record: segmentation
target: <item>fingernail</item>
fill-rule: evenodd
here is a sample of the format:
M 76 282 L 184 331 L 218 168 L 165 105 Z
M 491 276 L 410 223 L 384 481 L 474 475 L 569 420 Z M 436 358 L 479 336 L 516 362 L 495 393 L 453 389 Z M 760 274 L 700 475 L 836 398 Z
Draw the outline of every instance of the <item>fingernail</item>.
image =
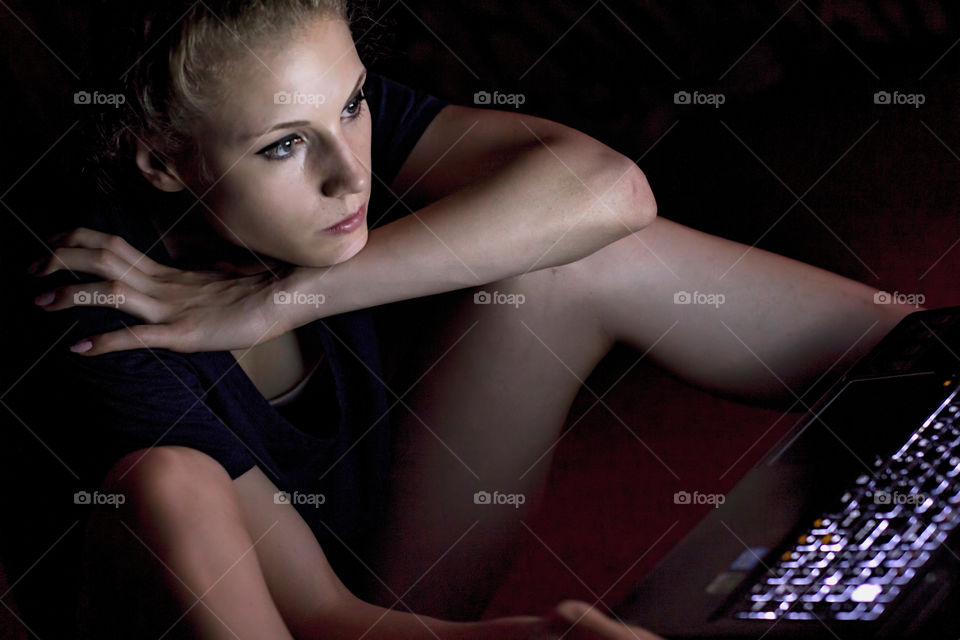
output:
M 40 261 L 36 261 L 29 266 L 27 270 L 27 273 L 33 275 L 40 266 Z
M 41 294 L 35 298 L 35 304 L 42 306 L 46 305 L 50 303 L 54 300 L 55 296 L 55 292 L 46 292 Z
M 87 351 L 91 349 L 93 345 L 91 340 L 86 339 L 77 343 L 70 347 L 70 351 L 77 353 L 82 353 Z

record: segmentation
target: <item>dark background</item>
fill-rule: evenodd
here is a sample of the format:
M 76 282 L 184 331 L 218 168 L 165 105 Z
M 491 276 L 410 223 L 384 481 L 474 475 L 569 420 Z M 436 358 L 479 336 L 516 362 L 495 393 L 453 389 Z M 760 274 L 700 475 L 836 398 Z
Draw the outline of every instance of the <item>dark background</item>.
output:
M 956 272 L 960 259 L 958 88 L 960 77 L 960 8 L 950 1 L 899 2 L 807 1 L 646 2 L 619 0 L 440 2 L 410 1 L 373 4 L 372 19 L 357 24 L 356 34 L 373 70 L 460 104 L 471 104 L 476 91 L 524 94 L 521 111 L 562 122 L 585 132 L 637 161 L 654 187 L 660 215 L 703 230 L 809 262 L 886 290 L 925 294 L 928 307 L 960 303 Z M 488 615 L 536 612 L 565 596 L 614 603 L 704 512 L 669 500 L 675 490 L 725 491 L 778 431 L 760 437 L 780 415 L 710 398 L 641 363 L 608 395 L 608 404 L 645 438 L 643 447 L 601 409 L 594 409 L 560 446 L 544 512 L 531 526 L 536 531 Z M 10 284 L 3 304 L 19 305 L 26 292 L 19 275 L 27 255 L 43 255 L 42 238 L 87 201 L 77 159 L 72 96 L 87 65 L 88 30 L 84 2 L 0 2 L 2 169 L 0 176 L 0 219 L 5 240 L 0 262 Z M 20 353 L 18 337 L 30 329 L 4 313 L 5 365 L 0 387 L 0 424 L 6 440 L 48 456 L 15 415 L 8 391 L 43 353 Z M 603 391 L 636 361 L 637 354 L 617 348 L 587 382 Z M 724 94 L 722 107 L 674 104 L 676 91 Z M 874 104 L 875 91 L 923 94 L 923 106 Z M 679 473 L 680 483 L 652 460 L 648 446 Z M 12 629 L 23 630 L 6 608 L 0 608 L 0 636 L 5 616 Z M 593 396 L 580 394 L 572 416 L 585 412 Z M 2 446 L 3 462 L 20 454 L 14 446 Z M 17 588 L 0 601 L 13 605 Z
M 866 260 L 861 250 L 889 231 L 878 228 L 878 210 L 896 205 L 900 214 L 893 222 L 904 243 L 923 244 L 937 258 L 958 236 L 933 238 L 917 218 L 918 208 L 944 219 L 956 219 L 957 77 L 960 60 L 956 50 L 958 7 L 946 2 L 826 2 L 587 2 L 548 3 L 484 2 L 472 8 L 434 8 L 427 1 L 393 5 L 386 18 L 395 20 L 395 57 L 380 64 L 386 72 L 456 101 L 470 103 L 478 90 L 524 93 L 523 110 L 582 130 L 637 161 L 649 176 L 662 216 L 737 240 L 800 258 L 863 281 L 875 280 L 881 266 Z M 925 93 L 926 103 L 919 109 L 874 105 L 873 96 L 877 90 Z M 675 91 L 723 92 L 727 101 L 719 109 L 673 104 Z M 877 125 L 804 199 L 816 216 L 800 204 L 783 213 L 873 125 Z M 901 274 L 906 284 L 922 275 L 931 264 Z

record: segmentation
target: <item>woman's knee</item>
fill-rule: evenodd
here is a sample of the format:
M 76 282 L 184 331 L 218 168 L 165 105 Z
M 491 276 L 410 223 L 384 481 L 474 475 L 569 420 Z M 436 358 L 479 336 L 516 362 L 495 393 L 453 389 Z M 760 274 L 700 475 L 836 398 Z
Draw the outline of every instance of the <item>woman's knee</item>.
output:
M 203 554 L 205 545 L 214 544 L 213 536 L 197 535 L 203 530 L 211 531 L 221 543 L 232 532 L 242 535 L 243 531 L 233 483 L 225 469 L 211 457 L 199 451 L 180 446 L 159 446 L 130 452 L 112 465 L 101 484 L 101 493 L 124 497 L 95 507 L 88 520 L 84 544 L 84 574 L 78 606 L 78 621 L 84 638 L 102 637 L 104 631 L 140 629 L 158 634 L 182 618 L 183 604 L 175 594 L 181 578 L 171 573 L 172 554 L 183 554 L 188 558 Z M 233 524 L 223 518 L 224 512 L 238 514 Z M 166 637 L 183 638 L 179 631 Z
M 148 489 L 185 489 L 194 481 L 202 479 L 216 481 L 224 479 L 229 480 L 229 476 L 224 468 L 213 458 L 198 450 L 182 446 L 155 446 L 134 451 L 125 455 L 112 465 L 103 482 L 103 488 Z
M 181 446 L 157 446 L 138 450 L 125 455 L 110 468 L 101 485 L 102 492 L 124 497 L 115 501 L 121 503 L 119 509 L 136 522 L 149 521 L 151 525 L 157 524 L 157 519 L 186 515 L 199 509 L 203 510 L 212 509 L 224 515 L 231 511 L 239 512 L 231 478 L 222 465 L 204 452 Z

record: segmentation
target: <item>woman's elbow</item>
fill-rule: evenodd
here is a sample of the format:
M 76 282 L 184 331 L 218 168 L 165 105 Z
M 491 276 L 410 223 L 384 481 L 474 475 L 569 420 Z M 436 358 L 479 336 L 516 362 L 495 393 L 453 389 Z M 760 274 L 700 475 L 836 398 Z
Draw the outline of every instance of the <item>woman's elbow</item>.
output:
M 623 159 L 629 165 L 623 170 L 623 177 L 621 181 L 623 184 L 621 200 L 618 206 L 615 210 L 623 224 L 632 232 L 638 231 L 653 223 L 657 215 L 657 204 L 651 188 L 642 170 L 628 158 Z

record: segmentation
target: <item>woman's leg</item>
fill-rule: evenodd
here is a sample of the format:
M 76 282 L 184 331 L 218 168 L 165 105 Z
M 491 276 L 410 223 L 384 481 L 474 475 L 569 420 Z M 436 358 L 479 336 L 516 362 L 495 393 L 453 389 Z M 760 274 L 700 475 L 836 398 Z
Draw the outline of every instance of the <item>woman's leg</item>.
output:
M 595 275 L 597 314 L 614 338 L 642 350 L 659 340 L 651 356 L 656 362 L 691 383 L 715 393 L 748 402 L 788 407 L 829 368 L 837 375 L 867 351 L 908 313 L 918 309 L 908 304 L 875 304 L 876 289 L 811 265 L 704 233 L 659 217 L 651 226 L 608 246 L 582 260 L 583 268 Z
M 201 452 L 182 447 L 157 447 L 128 454 L 113 467 L 100 490 L 104 492 L 126 496 L 121 507 L 99 506 L 88 522 L 85 541 L 84 578 L 78 615 L 81 638 L 127 637 L 228 639 L 247 638 L 292 638 L 270 595 L 230 477 L 218 463 Z
M 551 447 L 582 382 L 615 341 L 625 342 L 690 382 L 725 395 L 758 402 L 775 401 L 789 406 L 817 376 L 832 366 L 837 373 L 867 350 L 912 307 L 873 304 L 873 289 L 814 267 L 706 234 L 660 218 L 649 227 L 570 265 L 537 271 L 470 290 L 403 303 L 398 310 L 423 329 L 413 352 L 387 361 L 399 363 L 392 389 L 404 399 L 395 412 L 398 441 L 391 510 L 382 533 L 377 571 L 392 589 L 416 610 L 443 617 L 477 617 L 505 573 L 522 519 L 534 509 L 549 465 Z M 523 304 L 476 304 L 476 292 L 523 295 Z M 391 331 L 391 316 L 384 316 L 386 351 L 414 342 L 408 333 Z M 507 504 L 476 504 L 474 495 L 484 490 Z M 389 607 L 394 601 L 376 590 L 371 597 Z
M 480 288 L 492 296 L 491 304 L 474 304 L 474 291 L 460 291 L 403 303 L 399 313 L 410 322 L 401 322 L 397 315 L 383 317 L 385 350 L 415 344 L 411 352 L 385 360 L 403 365 L 389 384 L 403 400 L 392 413 L 396 438 L 393 492 L 374 570 L 414 611 L 449 619 L 477 619 L 511 563 L 510 553 L 521 530 L 519 521 L 533 514 L 549 468 L 549 452 L 581 383 L 614 343 L 593 314 L 596 306 L 564 292 L 588 292 L 590 288 L 578 266 L 572 265 L 538 271 Z M 375 582 L 366 597 L 383 606 L 395 606 L 395 600 Z M 520 305 L 498 304 L 496 299 L 519 294 L 525 297 Z M 403 326 L 421 327 L 420 335 L 414 338 L 399 329 Z M 414 584 L 445 553 L 445 558 Z M 482 504 L 488 493 L 491 504 Z M 492 504 L 499 499 L 510 504 Z

